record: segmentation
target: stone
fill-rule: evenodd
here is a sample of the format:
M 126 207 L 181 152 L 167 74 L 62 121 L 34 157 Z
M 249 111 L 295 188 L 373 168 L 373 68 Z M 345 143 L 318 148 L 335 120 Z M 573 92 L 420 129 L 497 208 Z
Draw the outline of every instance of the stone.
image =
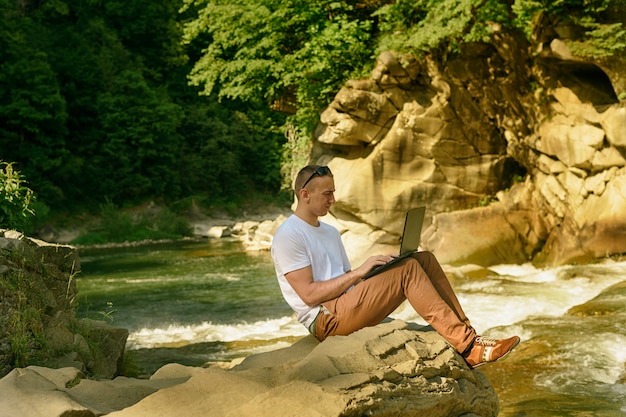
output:
M 626 240 L 620 232 L 621 222 L 603 220 L 618 212 L 625 190 L 620 179 L 611 174 L 626 166 L 626 107 L 620 103 L 608 77 L 603 63 L 571 58 L 565 39 L 543 39 L 544 50 L 534 58 L 527 55 L 519 40 L 500 31 L 491 43 L 464 44 L 457 57 L 446 57 L 445 64 L 435 55 L 419 58 L 388 52 L 381 53 L 369 79 L 349 81 L 323 113 L 311 154 L 311 162 L 328 165 L 335 175 L 336 201 L 330 215 L 342 234 L 350 259 L 355 266 L 371 255 L 396 250 L 406 210 L 426 204 L 427 212 L 424 230 L 430 230 L 421 247 L 434 252 L 442 260 L 456 265 L 470 261 L 484 266 L 492 262 L 515 262 L 556 263 L 626 253 Z M 527 191 L 514 195 L 507 191 L 523 178 Z M 494 204 L 496 197 L 502 205 L 485 211 L 482 206 Z M 514 200 L 526 194 L 528 201 Z M 526 88 L 536 82 L 534 92 Z M 595 211 L 595 220 L 590 214 L 591 206 Z M 557 32 L 545 31 L 544 37 Z
M 606 133 L 607 139 L 610 144 L 622 150 L 622 151 L 626 150 L 626 107 L 622 106 L 616 106 L 611 108 L 606 111 L 604 116 L 600 123 Z
M 0 380 L 0 391 L 2 395 L 0 402 L 0 414 L 4 417 L 51 417 L 69 415 L 83 417 L 94 417 L 95 415 L 90 409 L 72 398 L 70 394 L 65 391 L 67 380 L 63 378 L 53 377 L 51 381 L 35 369 L 18 369 L 13 370 L 6 376 Z M 45 372 L 49 376 L 54 375 L 54 372 Z M 65 370 L 61 370 L 55 374 L 65 373 Z
M 320 343 L 311 336 L 304 337 L 290 347 L 248 357 L 228 370 L 217 367 L 202 368 L 171 364 L 165 365 L 147 380 L 118 377 L 111 381 L 82 379 L 78 371 L 69 369 L 55 370 L 36 368 L 17 369 L 0 381 L 0 415 L 8 417 L 18 416 L 47 417 L 67 415 L 88 416 L 104 415 L 108 417 L 177 416 L 184 410 L 185 416 L 239 416 L 244 415 L 265 416 L 290 415 L 307 416 L 388 415 L 403 416 L 426 415 L 435 417 L 476 416 L 497 416 L 499 410 L 497 394 L 481 371 L 470 369 L 462 358 L 431 328 L 395 320 L 358 331 L 350 335 L 331 337 Z
M 206 234 L 207 237 L 212 238 L 218 238 L 226 237 L 231 235 L 231 233 L 230 229 L 226 226 L 214 226 L 210 228 Z
M 103 322 L 76 321 L 75 304 L 77 293 L 75 279 L 80 267 L 80 261 L 76 249 L 70 246 L 52 244 L 25 236 L 18 232 L 0 230 L 0 264 L 8 267 L 1 272 L 0 288 L 3 298 L 0 304 L 0 376 L 4 376 L 13 369 L 15 363 L 24 363 L 25 358 L 38 358 L 41 363 L 51 367 L 71 365 L 96 377 L 112 378 L 121 371 L 127 335 L 127 329 L 114 328 Z M 45 343 L 40 343 L 35 335 L 45 338 Z M 24 300 L 23 293 L 28 295 Z M 19 314 L 25 311 L 29 314 Z
M 508 217 L 519 216 L 524 216 L 528 214 L 520 210 L 516 215 L 513 211 L 507 211 L 503 204 L 495 204 L 478 209 L 459 211 L 437 215 L 432 224 L 423 234 L 424 246 L 429 248 L 437 257 L 440 263 L 455 265 L 471 264 L 485 266 L 501 264 L 519 263 L 530 258 L 533 250 L 525 246 L 525 237 L 523 233 L 516 229 L 514 222 L 510 221 Z M 521 217 L 517 222 L 528 224 L 528 220 Z
M 17 368 L 0 380 L 0 414 L 4 417 L 46 417 L 67 416 L 90 417 L 100 416 L 132 405 L 156 391 L 185 381 L 188 377 L 143 380 L 120 377 L 110 381 L 98 381 L 85 379 L 77 369 L 71 368 L 54 369 L 31 366 L 26 368 Z
M 94 377 L 106 379 L 110 379 L 120 374 L 123 367 L 125 348 L 129 333 L 128 329 L 112 326 L 105 322 L 96 320 L 82 319 L 77 321 L 76 325 L 78 332 L 86 338 L 97 350 L 93 355 L 94 362 L 91 367 L 91 371 Z

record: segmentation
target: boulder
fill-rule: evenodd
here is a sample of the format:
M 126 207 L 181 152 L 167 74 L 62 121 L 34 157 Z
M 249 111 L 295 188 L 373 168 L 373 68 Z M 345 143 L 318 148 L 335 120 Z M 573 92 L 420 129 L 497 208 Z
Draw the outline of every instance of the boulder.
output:
M 88 367 L 94 377 L 101 378 L 110 379 L 118 375 L 123 368 L 126 344 L 129 334 L 128 329 L 112 326 L 105 322 L 96 320 L 82 319 L 76 322 L 77 333 L 82 336 L 91 343 L 90 355 L 85 357 L 91 359 L 88 363 Z
M 0 380 L 0 414 L 4 417 L 55 417 L 60 416 L 95 417 L 128 407 L 160 389 L 179 384 L 189 377 L 144 380 L 119 377 L 113 380 L 98 381 L 83 379 L 83 375 L 78 369 L 72 368 L 55 369 L 33 366 L 25 368 L 17 368 Z
M 31 238 L 15 231 L 0 230 L 0 291 L 2 298 L 0 305 L 0 376 L 4 376 L 16 366 L 25 366 L 33 362 L 52 367 L 62 367 L 70 365 L 99 378 L 112 378 L 121 372 L 128 331 L 101 322 L 88 320 L 77 320 L 75 312 L 77 293 L 75 277 L 80 271 L 80 263 L 77 250 L 71 246 L 54 244 Z
M 471 370 L 460 356 L 432 329 L 396 320 L 358 331 L 348 336 L 331 337 L 320 343 L 311 336 L 305 337 L 288 348 L 251 356 L 228 369 L 216 367 L 202 368 L 170 364 L 161 368 L 148 380 L 117 378 L 111 381 L 81 380 L 79 371 L 68 369 L 53 370 L 38 368 L 17 369 L 0 381 L 0 414 L 4 417 L 22 416 L 49 417 L 69 415 L 121 417 L 162 416 L 219 416 L 339 416 L 384 415 L 403 416 L 426 415 L 434 417 L 473 416 L 497 416 L 499 410 L 497 393 L 479 370 Z
M 432 224 L 423 234 L 424 245 L 430 248 L 442 264 L 473 264 L 486 266 L 491 265 L 517 263 L 521 259 L 529 259 L 532 253 L 532 248 L 527 248 L 525 236 L 517 229 L 515 222 L 510 221 L 509 217 L 518 216 L 517 221 L 523 223 L 529 221 L 524 218 L 529 213 L 522 211 L 515 212 L 506 210 L 504 204 L 495 204 L 488 207 L 446 213 L 436 216 Z

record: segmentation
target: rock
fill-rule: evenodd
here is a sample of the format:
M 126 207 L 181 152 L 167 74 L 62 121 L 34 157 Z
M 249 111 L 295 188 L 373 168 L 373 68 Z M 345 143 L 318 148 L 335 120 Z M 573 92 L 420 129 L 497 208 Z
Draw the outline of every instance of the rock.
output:
M 270 249 L 274 233 L 280 225 L 287 217 L 281 213 L 272 220 L 256 221 L 250 221 L 238 222 L 233 228 L 234 235 L 242 242 L 246 250 L 254 251 L 261 250 L 268 250 Z
M 586 261 L 626 252 L 626 217 L 618 215 L 624 207 L 626 154 L 626 106 L 618 100 L 612 81 L 619 82 L 616 61 L 608 75 L 603 70 L 609 64 L 575 58 L 563 37 L 571 32 L 543 29 L 540 54 L 529 57 L 526 42 L 504 32 L 495 32 L 491 42 L 462 45 L 457 56 L 415 58 L 390 52 L 381 53 L 369 79 L 348 81 L 323 113 L 311 154 L 311 162 L 330 166 L 336 178 L 336 203 L 331 210 L 332 222 L 338 224 L 353 265 L 382 250 L 396 251 L 406 210 L 422 205 L 428 206 L 425 230 L 431 230 L 421 245 L 446 262 L 458 264 L 469 261 L 483 266 L 495 262 L 517 263 L 530 261 L 550 265 Z M 508 191 L 518 185 L 525 189 L 516 196 Z M 623 54 L 614 58 L 623 65 Z M 519 201 L 520 194 L 528 196 L 527 201 Z
M 597 296 L 583 304 L 571 307 L 566 314 L 581 317 L 607 315 L 615 315 L 623 313 L 624 307 L 623 301 L 626 297 L 626 281 L 623 281 L 604 290 Z
M 160 389 L 182 383 L 187 377 L 166 379 L 142 380 L 120 377 L 110 381 L 98 381 L 83 379 L 81 374 L 77 369 L 71 368 L 53 369 L 31 366 L 32 367 L 15 369 L 9 374 L 0 380 L 0 414 L 4 417 L 55 417 L 67 416 L 90 417 L 100 416 L 129 406 Z
M 98 378 L 110 379 L 120 374 L 123 367 L 125 348 L 129 333 L 127 329 L 113 326 L 101 321 L 86 319 L 77 320 L 76 326 L 78 333 L 91 343 L 95 347 L 91 348 L 93 361 L 90 367 L 93 377 Z
M 96 415 L 89 408 L 81 404 L 74 399 L 64 390 L 69 382 L 73 380 L 78 374 L 77 370 L 66 369 L 44 372 L 50 379 L 43 375 L 34 368 L 26 369 L 16 369 L 0 380 L 0 391 L 2 395 L 0 402 L 0 414 L 4 417 L 51 417 L 69 415 L 81 417 L 91 417 Z
M 231 231 L 229 227 L 225 226 L 212 226 L 208 231 L 206 235 L 207 237 L 214 238 L 218 238 L 227 237 L 231 235 Z
M 481 371 L 470 370 L 462 358 L 434 330 L 396 320 L 356 332 L 348 336 L 331 337 L 320 343 L 309 335 L 288 348 L 251 356 L 228 370 L 216 367 L 201 368 L 170 364 L 161 368 L 148 380 L 117 378 L 111 381 L 81 380 L 78 371 L 67 370 L 17 369 L 0 381 L 0 391 L 12 394 L 0 396 L 0 415 L 7 416 L 51 417 L 66 415 L 88 416 L 105 415 L 109 417 L 178 416 L 182 409 L 187 417 L 211 415 L 216 416 L 311 416 L 386 415 L 403 416 L 426 415 L 435 417 L 474 416 L 498 416 L 498 396 Z
M 423 233 L 423 242 L 437 257 L 440 262 L 446 264 L 474 264 L 484 266 L 517 263 L 522 259 L 527 259 L 531 258 L 533 247 L 527 249 L 525 236 L 516 229 L 515 223 L 510 221 L 509 217 L 518 216 L 518 222 L 525 223 L 529 222 L 523 218 L 527 213 L 521 211 L 516 213 L 505 210 L 504 204 L 495 204 L 488 207 L 445 213 L 436 216 L 430 228 Z
M 4 376 L 16 366 L 25 366 L 31 363 L 41 363 L 51 367 L 61 367 L 69 364 L 96 377 L 112 378 L 120 373 L 128 330 L 111 327 L 103 322 L 77 321 L 75 315 L 75 302 L 77 295 L 75 276 L 80 271 L 80 261 L 76 249 L 70 246 L 53 244 L 27 237 L 15 231 L 0 230 L 0 291 L 2 298 L 0 305 L 0 376 Z
M 605 112 L 603 117 L 600 123 L 605 131 L 608 142 L 613 146 L 619 149 L 622 153 L 626 151 L 626 109 L 622 106 L 613 106 Z

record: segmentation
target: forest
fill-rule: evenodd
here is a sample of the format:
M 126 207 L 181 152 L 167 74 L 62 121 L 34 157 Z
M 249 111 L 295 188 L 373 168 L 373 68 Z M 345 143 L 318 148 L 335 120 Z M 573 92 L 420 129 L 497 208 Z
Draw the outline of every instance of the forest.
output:
M 569 46 L 579 57 L 605 58 L 626 48 L 626 32 L 623 26 L 625 0 L 350 0 L 341 2 L 326 0 L 139 0 L 0 0 L 0 227 L 19 227 L 29 232 L 45 224 L 50 218 L 129 207 L 153 200 L 175 211 L 185 210 L 192 201 L 203 206 L 238 206 L 253 198 L 275 198 L 288 187 L 294 168 L 305 163 L 320 113 L 347 80 L 367 75 L 381 51 L 393 50 L 414 54 L 454 54 L 461 43 L 487 40 L 495 24 L 529 38 L 541 13 L 559 17 L 576 28 L 580 34 Z

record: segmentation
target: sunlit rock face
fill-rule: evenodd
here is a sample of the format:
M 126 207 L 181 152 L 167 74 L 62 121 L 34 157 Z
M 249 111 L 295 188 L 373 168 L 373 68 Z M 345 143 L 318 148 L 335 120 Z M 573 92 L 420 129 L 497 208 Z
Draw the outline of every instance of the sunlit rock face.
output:
M 387 52 L 380 55 L 369 79 L 350 81 L 340 90 L 331 104 L 322 114 L 310 162 L 328 165 L 335 175 L 336 203 L 328 220 L 341 230 L 353 262 L 359 262 L 372 253 L 397 250 L 406 209 L 426 204 L 428 208 L 422 247 L 434 251 L 443 262 L 489 264 L 534 261 L 538 263 L 559 264 L 586 260 L 626 252 L 626 191 L 625 187 L 626 109 L 618 100 L 610 78 L 597 63 L 574 60 L 561 40 L 543 40 L 540 52 L 531 54 L 531 45 L 505 34 L 497 34 L 492 43 L 466 45 L 455 57 L 429 56 L 420 59 Z M 612 70 L 611 77 L 624 77 Z

